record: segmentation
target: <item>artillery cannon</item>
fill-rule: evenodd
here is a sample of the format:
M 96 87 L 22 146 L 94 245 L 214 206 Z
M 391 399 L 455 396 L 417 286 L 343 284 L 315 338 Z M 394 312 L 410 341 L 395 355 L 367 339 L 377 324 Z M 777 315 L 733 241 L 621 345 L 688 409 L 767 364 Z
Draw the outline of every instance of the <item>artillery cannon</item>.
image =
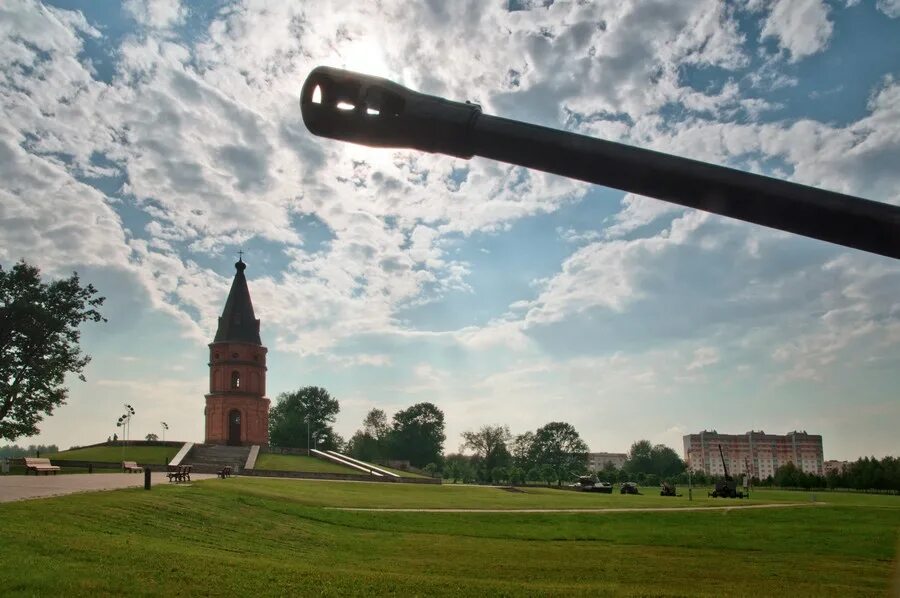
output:
M 669 496 L 673 497 L 676 496 L 676 488 L 674 484 L 669 482 L 662 482 L 660 489 L 660 496 Z
M 316 67 L 304 82 L 300 101 L 304 124 L 315 135 L 376 147 L 410 148 L 468 159 L 476 155 L 642 195 L 837 244 L 900 259 L 900 207 L 631 146 L 484 114 L 477 104 L 457 102 L 413 91 L 388 80 L 329 67 Z
M 718 445 L 719 452 L 723 467 L 724 473 L 724 478 L 716 482 L 715 487 L 710 496 L 714 498 L 720 497 L 727 498 L 744 498 L 744 493 L 737 490 L 737 485 L 735 480 L 729 473 L 724 457 L 721 445 Z

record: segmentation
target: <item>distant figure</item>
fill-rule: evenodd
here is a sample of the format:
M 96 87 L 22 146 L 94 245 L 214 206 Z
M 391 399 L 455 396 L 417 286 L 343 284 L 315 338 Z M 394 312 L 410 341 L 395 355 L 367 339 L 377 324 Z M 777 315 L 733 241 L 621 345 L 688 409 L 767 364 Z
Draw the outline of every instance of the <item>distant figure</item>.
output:
M 117 441 L 118 437 L 117 439 L 117 433 L 114 433 L 113 438 L 112 437 L 113 442 Z

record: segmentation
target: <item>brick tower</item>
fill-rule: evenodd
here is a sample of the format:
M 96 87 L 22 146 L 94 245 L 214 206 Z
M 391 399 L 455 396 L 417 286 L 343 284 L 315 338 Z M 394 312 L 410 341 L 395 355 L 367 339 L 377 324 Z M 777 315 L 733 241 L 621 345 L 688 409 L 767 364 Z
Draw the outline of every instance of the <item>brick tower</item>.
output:
M 218 321 L 218 327 L 214 340 L 209 346 L 210 389 L 206 397 L 205 417 L 206 421 L 205 442 L 209 444 L 252 445 L 268 445 L 268 414 L 270 401 L 265 396 L 267 348 L 262 345 L 259 332 L 261 323 L 255 317 L 244 271 L 247 265 L 240 259 L 235 265 L 236 273 L 222 314 Z

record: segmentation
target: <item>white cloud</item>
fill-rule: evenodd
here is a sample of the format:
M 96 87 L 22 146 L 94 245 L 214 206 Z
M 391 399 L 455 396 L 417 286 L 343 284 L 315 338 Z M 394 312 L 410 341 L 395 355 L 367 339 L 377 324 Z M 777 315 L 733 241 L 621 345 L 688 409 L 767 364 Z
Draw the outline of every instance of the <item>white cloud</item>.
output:
M 629 193 L 622 199 L 623 209 L 614 215 L 613 219 L 615 223 L 607 227 L 604 232 L 608 238 L 617 238 L 623 236 L 664 216 L 677 213 L 685 209 L 675 204 L 635 194 Z
M 524 321 L 528 326 L 552 323 L 594 308 L 603 308 L 619 312 L 624 311 L 628 305 L 643 296 L 640 281 L 654 270 L 648 264 L 657 256 L 674 246 L 684 243 L 694 231 L 707 220 L 708 214 L 691 211 L 673 222 L 671 226 L 658 236 L 627 241 L 617 240 L 592 243 L 579 249 L 563 262 L 561 270 L 557 275 L 543 282 L 541 293 L 530 305 Z
M 829 6 L 823 0 L 775 0 L 761 31 L 761 38 L 774 37 L 778 39 L 779 45 L 790 53 L 792 61 L 797 61 L 805 57 L 819 52 L 825 48 L 830 38 L 833 28 L 833 23 L 829 19 Z
M 123 6 L 139 24 L 156 29 L 166 29 L 183 22 L 187 15 L 187 10 L 179 0 L 126 0 Z
M 891 18 L 900 18 L 900 0 L 876 0 L 876 8 Z
M 714 347 L 701 347 L 694 351 L 692 361 L 687 365 L 686 370 L 691 371 L 699 370 L 719 362 L 720 360 L 720 355 L 718 350 Z

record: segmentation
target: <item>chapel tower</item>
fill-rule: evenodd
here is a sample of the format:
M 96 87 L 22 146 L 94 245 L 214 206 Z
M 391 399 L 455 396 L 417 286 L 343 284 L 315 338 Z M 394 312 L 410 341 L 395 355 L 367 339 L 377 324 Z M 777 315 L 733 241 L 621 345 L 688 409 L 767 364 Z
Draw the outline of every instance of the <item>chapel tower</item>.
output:
M 246 265 L 241 259 L 235 264 L 236 272 L 224 309 L 218 321 L 218 328 L 213 342 L 209 344 L 210 391 L 206 396 L 205 417 L 206 421 L 205 444 L 252 445 L 268 445 L 268 416 L 270 400 L 265 397 L 266 363 L 267 348 L 262 345 L 259 332 L 261 323 L 255 316 L 244 272 Z

